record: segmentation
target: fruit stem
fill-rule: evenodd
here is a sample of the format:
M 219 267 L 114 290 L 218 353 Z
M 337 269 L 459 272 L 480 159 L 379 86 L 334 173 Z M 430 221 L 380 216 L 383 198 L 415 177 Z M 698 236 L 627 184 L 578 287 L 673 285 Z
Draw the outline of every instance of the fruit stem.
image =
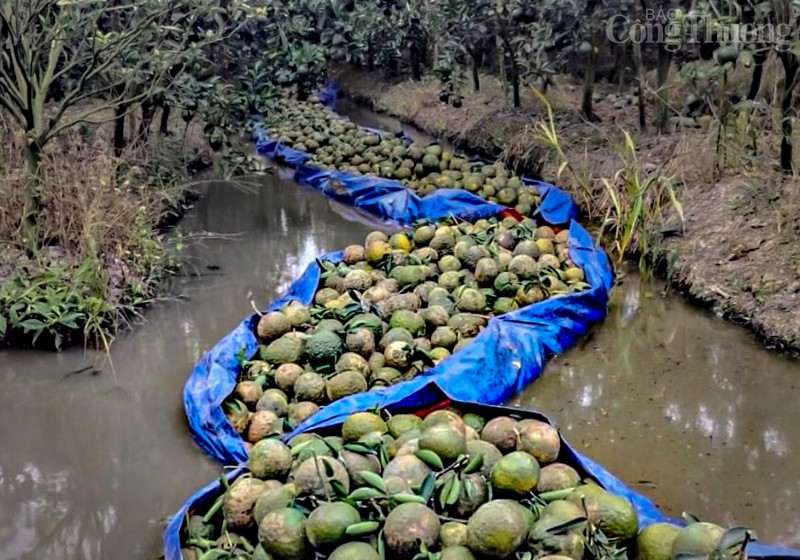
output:
M 438 515 L 438 517 L 441 521 L 446 522 L 455 522 L 463 524 L 467 522 L 467 520 L 451 517 L 442 515 Z
M 214 516 L 221 508 L 223 504 L 224 496 L 220 496 L 206 513 L 203 518 L 203 523 L 209 523 Z
M 438 479 L 439 478 L 449 471 L 458 469 L 464 466 L 469 462 L 469 456 L 465 456 L 460 459 L 455 461 L 454 463 L 447 467 L 436 475 Z
M 324 494 L 325 494 L 325 498 L 327 502 L 331 502 L 330 496 L 328 492 L 326 484 L 327 484 L 327 479 L 323 477 L 319 464 L 320 462 L 317 457 L 316 452 L 311 452 L 314 460 L 314 464 L 320 481 L 321 481 Z
M 209 549 L 216 545 L 215 542 L 207 539 L 195 538 L 191 538 L 186 541 L 187 546 L 193 546 L 205 549 Z

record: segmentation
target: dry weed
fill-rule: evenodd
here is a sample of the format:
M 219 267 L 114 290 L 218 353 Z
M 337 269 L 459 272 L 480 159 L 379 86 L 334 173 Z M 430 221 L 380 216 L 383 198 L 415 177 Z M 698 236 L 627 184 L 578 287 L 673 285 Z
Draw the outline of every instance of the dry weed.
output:
M 37 214 L 37 224 L 43 247 L 36 255 L 25 254 L 21 236 L 21 221 L 25 180 L 21 142 L 9 123 L 0 123 L 0 237 L 0 343 L 6 330 L 19 338 L 21 328 L 35 339 L 44 332 L 48 344 L 61 344 L 66 330 L 82 329 L 87 336 L 108 342 L 112 331 L 141 305 L 152 300 L 163 289 L 163 281 L 176 267 L 156 230 L 163 216 L 174 207 L 186 184 L 185 157 L 180 139 L 155 137 L 144 145 L 132 146 L 119 158 L 114 157 L 110 141 L 111 130 L 109 126 L 89 125 L 70 130 L 46 147 L 42 155 L 40 182 L 41 211 Z M 20 308 L 6 316 L 9 305 Z

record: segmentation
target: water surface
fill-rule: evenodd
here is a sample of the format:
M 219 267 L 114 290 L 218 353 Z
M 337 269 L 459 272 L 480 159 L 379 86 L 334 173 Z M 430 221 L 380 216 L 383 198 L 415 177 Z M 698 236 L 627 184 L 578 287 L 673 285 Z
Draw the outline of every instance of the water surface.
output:
M 569 442 L 637 490 L 653 499 L 666 514 L 677 516 L 686 510 L 708 521 L 753 527 L 762 541 L 800 548 L 800 412 L 796 402 L 800 392 L 800 362 L 767 350 L 745 330 L 679 300 L 675 295 L 662 296 L 664 285 L 657 283 L 642 284 L 632 275 L 616 288 L 609 317 L 579 346 L 551 360 L 540 380 L 510 402 L 514 405 L 541 410 L 554 419 Z
M 99 354 L 75 349 L 58 354 L 27 351 L 0 352 L 0 560 L 65 560 L 152 559 L 160 556 L 164 521 L 194 492 L 217 476 L 221 469 L 194 444 L 187 429 L 181 399 L 182 385 L 196 360 L 252 311 L 251 300 L 262 308 L 286 288 L 317 255 L 362 240 L 369 229 L 363 217 L 291 182 L 266 177 L 242 189 L 226 183 L 212 183 L 181 225 L 193 277 L 179 281 L 177 289 L 186 299 L 157 305 L 145 312 L 145 320 L 119 338 L 111 354 L 115 371 Z M 69 374 L 87 366 L 98 370 Z

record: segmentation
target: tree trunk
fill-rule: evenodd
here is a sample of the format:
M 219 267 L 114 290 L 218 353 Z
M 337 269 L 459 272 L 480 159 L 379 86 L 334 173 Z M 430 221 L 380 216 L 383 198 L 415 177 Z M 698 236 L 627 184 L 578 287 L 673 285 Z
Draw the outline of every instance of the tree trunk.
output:
M 37 219 L 41 209 L 41 201 L 39 195 L 41 148 L 37 140 L 27 143 L 25 155 L 27 176 L 25 182 L 24 203 L 22 221 L 23 243 L 27 252 L 31 255 L 35 254 L 39 248 L 39 238 L 37 229 Z
M 304 76 L 298 79 L 297 86 L 297 101 L 306 101 L 310 94 L 310 89 L 308 86 L 307 80 Z
M 417 45 L 412 45 L 410 48 L 410 62 L 412 74 L 412 81 L 421 81 L 422 77 L 421 67 L 420 60 L 420 54 L 419 49 Z
M 482 54 L 478 52 L 470 52 L 472 73 L 473 87 L 476 92 L 480 91 L 480 82 L 479 71 L 480 65 L 482 61 Z
M 622 44 L 617 46 L 616 51 L 616 61 L 618 85 L 619 94 L 623 92 L 625 87 L 625 71 L 627 63 L 627 44 Z
M 496 39 L 498 55 L 497 58 L 500 77 L 504 98 L 504 104 L 507 103 L 508 97 L 508 79 L 506 65 L 506 53 L 503 41 L 499 35 Z
M 792 144 L 791 141 L 792 130 L 791 111 L 794 87 L 799 64 L 797 59 L 791 52 L 781 52 L 781 58 L 785 74 L 785 86 L 781 106 L 781 123 L 782 137 L 780 153 L 780 164 L 782 169 L 787 172 L 793 172 Z
M 171 110 L 170 104 L 164 103 L 161 108 L 162 108 L 159 130 L 162 136 L 170 136 L 169 125 L 169 121 Z
M 513 91 L 513 99 L 514 107 L 517 108 L 521 107 L 520 86 L 519 70 L 516 59 L 511 55 L 509 68 L 510 72 Z
M 593 20 L 593 16 L 597 4 L 597 0 L 589 0 L 584 11 L 584 15 L 589 26 L 589 37 L 590 49 L 587 58 L 587 65 L 585 69 L 581 107 L 581 114 L 588 120 L 594 120 L 593 110 L 592 106 L 593 100 L 593 87 L 595 79 L 596 49 L 596 26 Z
M 586 119 L 591 120 L 594 118 L 593 111 L 593 86 L 595 78 L 595 50 L 594 43 L 592 40 L 591 45 L 591 49 L 587 56 L 587 65 L 585 69 L 581 107 L 581 113 Z
M 721 91 L 724 92 L 720 101 L 719 114 L 719 120 L 717 133 L 714 168 L 714 180 L 718 179 L 720 171 L 724 166 L 725 162 L 725 153 L 723 147 L 723 140 L 725 133 L 729 109 L 730 100 L 726 92 L 728 91 L 728 73 L 725 69 L 722 76 L 722 84 Z
M 636 40 L 633 45 L 633 50 L 634 62 L 637 79 L 638 113 L 640 131 L 645 133 L 646 129 L 645 101 L 644 98 L 644 84 L 645 76 L 642 59 L 641 44 Z
M 136 141 L 137 146 L 145 142 L 149 135 L 150 129 L 156 113 L 157 107 L 151 100 L 147 99 L 142 102 L 141 107 L 142 118 L 139 125 L 139 129 Z
M 754 65 L 751 83 L 747 97 L 748 100 L 754 100 L 758 94 L 760 89 L 763 75 L 763 67 L 768 55 L 767 51 L 758 50 L 753 53 Z
M 127 104 L 120 104 L 115 110 L 113 146 L 115 157 L 120 157 L 126 144 L 125 133 L 125 122 L 128 107 Z
M 671 53 L 666 49 L 664 44 L 658 44 L 657 67 L 657 87 L 656 110 L 656 127 L 659 133 L 666 133 L 668 128 L 669 110 L 667 99 L 666 85 L 669 75 L 671 60 Z
M 513 106 L 517 108 L 521 107 L 519 66 L 515 57 L 513 48 L 508 38 L 503 36 L 501 46 L 501 58 L 503 69 L 503 76 L 507 75 L 511 83 L 513 98 Z M 507 96 L 507 87 L 506 94 Z

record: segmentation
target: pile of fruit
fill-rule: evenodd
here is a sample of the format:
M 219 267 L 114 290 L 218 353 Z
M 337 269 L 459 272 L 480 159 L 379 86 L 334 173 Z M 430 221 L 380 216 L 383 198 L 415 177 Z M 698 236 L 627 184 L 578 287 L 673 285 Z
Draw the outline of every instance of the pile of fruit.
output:
M 299 151 L 312 154 L 311 164 L 326 170 L 339 169 L 401 181 L 422 197 L 440 188 L 463 189 L 491 201 L 514 208 L 523 215 L 530 216 L 541 201 L 536 187 L 524 185 L 521 178 L 513 173 L 501 162 L 490 163 L 474 162 L 445 150 L 436 144 L 425 147 L 410 142 L 402 137 L 380 136 L 372 131 L 361 128 L 317 102 L 303 103 L 285 99 L 268 124 L 271 137 Z
M 368 234 L 364 245 L 347 246 L 342 263 L 320 262 L 324 272 L 310 308 L 296 302 L 261 317 L 255 332 L 261 343 L 257 357 L 245 362 L 238 384 L 225 406 L 229 420 L 250 445 L 295 426 L 326 404 L 349 395 L 412 378 L 467 345 L 485 327 L 489 319 L 551 297 L 588 288 L 583 271 L 571 262 L 567 246 L 567 230 L 556 233 L 548 226 L 537 227 L 533 220 L 493 219 L 474 222 L 421 224 L 408 234 L 387 235 L 378 231 Z
M 635 558 L 642 560 L 676 560 L 680 558 L 741 558 L 750 534 L 744 529 L 724 530 L 715 524 L 696 522 L 684 528 L 664 523 L 651 525 L 640 532 L 637 513 L 629 501 L 602 488 L 565 462 L 558 430 L 543 421 L 500 416 L 489 419 L 477 414 L 449 408 L 432 412 L 423 419 L 415 415 L 401 414 L 385 418 L 371 411 L 349 415 L 336 435 L 303 433 L 284 443 L 278 439 L 264 439 L 252 449 L 248 473 L 234 481 L 213 505 L 190 516 L 184 525 L 183 558 L 237 558 L 259 560 L 379 560 L 383 559 L 448 560 L 502 559 L 595 560 Z

